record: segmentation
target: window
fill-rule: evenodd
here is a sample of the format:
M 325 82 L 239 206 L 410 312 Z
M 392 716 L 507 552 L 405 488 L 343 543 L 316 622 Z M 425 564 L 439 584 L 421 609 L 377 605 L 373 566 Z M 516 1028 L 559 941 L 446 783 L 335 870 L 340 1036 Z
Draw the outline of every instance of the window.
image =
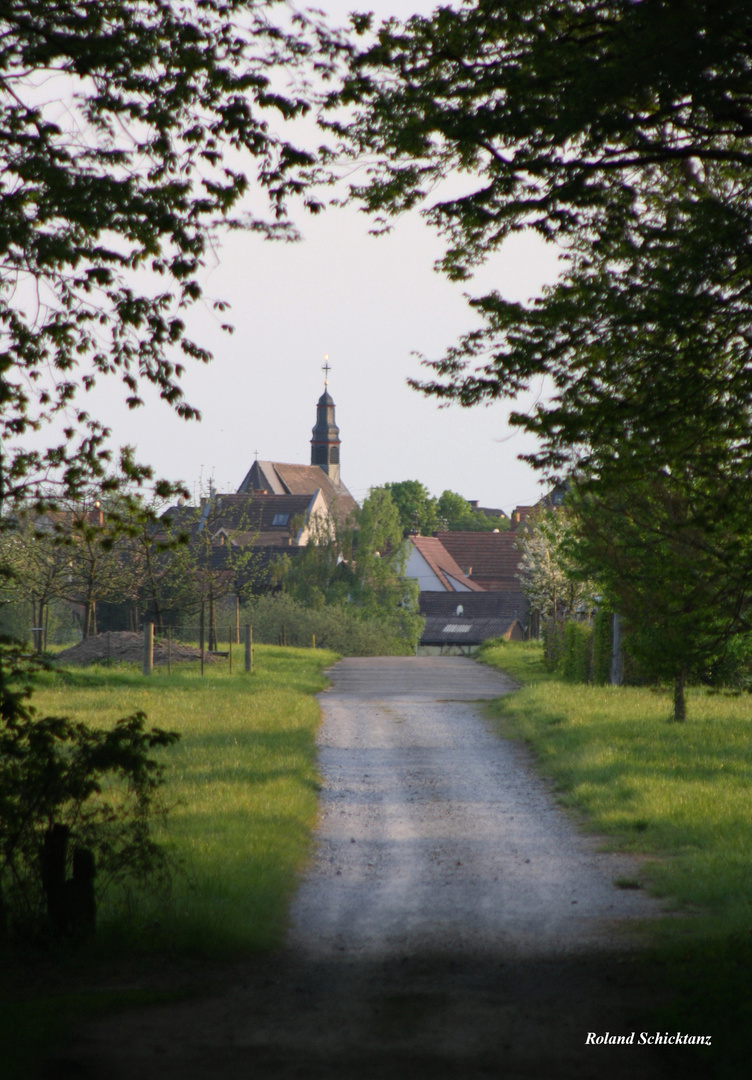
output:
M 273 518 L 272 525 L 281 527 L 287 525 L 290 517 L 290 513 L 276 513 Z

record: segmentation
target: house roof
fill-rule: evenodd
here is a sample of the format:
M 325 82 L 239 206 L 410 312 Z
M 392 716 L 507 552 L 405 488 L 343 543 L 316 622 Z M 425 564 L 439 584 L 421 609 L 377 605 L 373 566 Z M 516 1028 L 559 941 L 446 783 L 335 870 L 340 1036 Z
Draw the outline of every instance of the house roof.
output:
M 479 591 L 482 587 L 468 579 L 461 568 L 439 539 L 417 535 L 411 535 L 409 539 L 441 583 L 446 591 L 452 593 L 457 593 L 461 591 L 456 588 L 455 582 L 472 591 Z
M 541 503 L 533 505 L 518 505 L 514 510 L 511 516 L 511 526 L 512 532 L 527 524 L 533 514 L 540 509 Z
M 349 516 L 357 507 L 355 500 L 344 485 L 335 485 L 327 473 L 319 465 L 304 465 L 256 460 L 239 487 L 237 494 L 241 495 L 253 492 L 267 492 L 273 496 L 294 495 L 313 495 L 317 490 L 321 491 L 328 507 L 333 508 L 338 516 L 344 518 Z
M 491 638 L 501 637 L 509 633 L 517 619 L 508 619 L 496 617 L 482 618 L 473 618 L 428 616 L 425 621 L 425 625 L 420 641 L 420 645 L 441 645 L 458 644 L 475 645 Z
M 516 507 L 511 516 L 511 526 L 513 530 L 525 526 L 538 511 L 545 510 L 554 510 L 561 506 L 564 502 L 569 490 L 569 483 L 566 481 L 556 485 L 534 505 L 521 505 Z
M 201 531 L 203 522 L 208 519 L 212 537 L 221 545 L 223 534 L 229 543 L 241 546 L 260 545 L 288 546 L 295 541 L 303 525 L 307 523 L 321 494 L 317 491 L 312 495 L 281 495 L 241 494 L 217 495 L 202 507 L 173 507 L 163 516 L 192 534 Z
M 517 535 L 511 531 L 492 532 L 448 531 L 437 534 L 438 539 L 470 580 L 486 590 L 504 589 L 521 592 L 518 576 L 520 571 L 521 553 L 517 546 Z
M 505 621 L 507 625 L 515 619 L 526 620 L 528 607 L 525 596 L 519 589 L 515 591 L 508 590 L 498 591 L 482 591 L 467 593 L 461 595 L 435 592 L 422 592 L 419 596 L 419 609 L 421 614 L 427 617 L 437 617 L 445 620 L 460 619 L 480 619 L 497 618 Z

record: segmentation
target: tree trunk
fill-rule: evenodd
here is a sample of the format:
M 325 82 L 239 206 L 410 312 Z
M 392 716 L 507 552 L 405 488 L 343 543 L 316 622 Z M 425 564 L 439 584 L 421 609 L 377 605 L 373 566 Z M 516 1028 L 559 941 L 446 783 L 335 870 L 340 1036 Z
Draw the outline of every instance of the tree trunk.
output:
M 43 650 L 43 626 L 42 622 L 43 616 L 43 603 L 41 600 L 38 605 L 35 600 L 32 600 L 32 631 L 34 651 L 38 654 L 41 654 Z
M 83 632 L 82 635 L 83 639 L 87 639 L 93 632 L 94 602 L 91 596 L 87 596 L 84 605 Z
M 675 677 L 674 690 L 674 721 L 679 722 L 685 721 L 686 717 L 686 698 L 685 694 L 686 672 L 682 667 L 677 673 Z
M 618 614 L 614 614 L 612 618 L 612 647 L 610 673 L 610 685 L 621 686 L 623 679 L 623 666 L 622 625 L 621 618 Z
M 210 588 L 209 595 L 209 651 L 217 651 L 218 647 L 215 604 L 214 597 L 213 588 Z

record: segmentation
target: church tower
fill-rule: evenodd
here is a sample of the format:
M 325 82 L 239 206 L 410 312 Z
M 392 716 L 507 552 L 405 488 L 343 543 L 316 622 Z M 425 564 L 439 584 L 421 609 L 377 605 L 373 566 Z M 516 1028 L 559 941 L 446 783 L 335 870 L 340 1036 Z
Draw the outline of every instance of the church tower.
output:
M 339 430 L 335 421 L 335 407 L 334 402 L 327 389 L 328 383 L 327 379 L 324 392 L 318 400 L 316 424 L 313 429 L 311 443 L 311 464 L 319 466 L 329 477 L 335 487 L 340 489 L 340 445 Z

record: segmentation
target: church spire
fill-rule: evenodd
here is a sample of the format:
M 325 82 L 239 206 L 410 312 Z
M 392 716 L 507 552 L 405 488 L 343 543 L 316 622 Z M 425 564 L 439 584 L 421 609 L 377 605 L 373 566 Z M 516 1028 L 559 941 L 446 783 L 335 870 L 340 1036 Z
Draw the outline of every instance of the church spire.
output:
M 324 356 L 325 362 L 322 369 L 325 374 L 325 385 L 324 392 L 318 400 L 316 424 L 313 429 L 311 443 L 311 464 L 320 466 L 336 487 L 340 487 L 340 447 L 339 430 L 335 421 L 335 404 L 328 391 L 328 374 L 331 369 L 328 360 L 328 356 Z

